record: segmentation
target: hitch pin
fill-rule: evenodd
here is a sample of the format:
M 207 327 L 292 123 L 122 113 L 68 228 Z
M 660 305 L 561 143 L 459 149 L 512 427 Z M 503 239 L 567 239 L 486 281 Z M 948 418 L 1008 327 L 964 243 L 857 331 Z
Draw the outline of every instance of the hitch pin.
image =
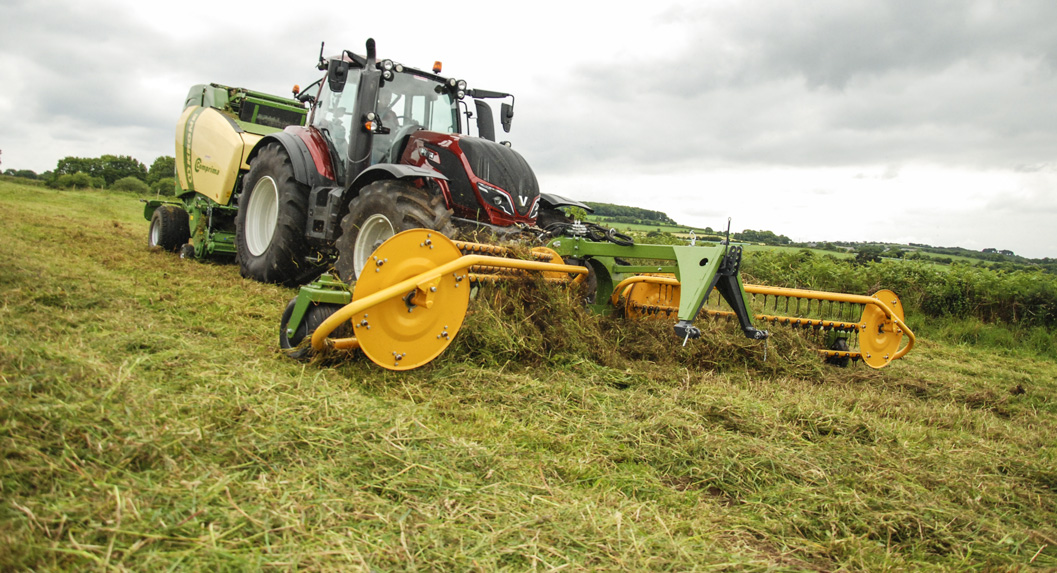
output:
M 689 330 L 688 330 L 683 342 L 682 346 L 684 347 L 687 345 L 689 337 Z

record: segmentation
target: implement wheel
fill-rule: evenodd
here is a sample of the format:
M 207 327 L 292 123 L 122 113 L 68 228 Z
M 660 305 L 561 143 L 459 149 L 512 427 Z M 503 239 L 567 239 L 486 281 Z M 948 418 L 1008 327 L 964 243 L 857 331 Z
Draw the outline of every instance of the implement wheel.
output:
M 158 207 L 152 215 L 148 236 L 148 247 L 159 247 L 167 251 L 173 252 L 177 250 L 189 240 L 190 236 L 188 213 L 182 208 L 176 205 L 165 204 Z
M 390 370 L 407 370 L 426 364 L 438 356 L 453 340 L 464 320 L 469 301 L 470 289 L 468 270 L 464 269 L 419 284 L 414 287 L 370 308 L 361 314 L 350 317 L 361 350 L 375 363 Z M 422 229 L 415 229 L 400 233 L 387 241 L 375 251 L 355 286 L 353 301 L 360 300 L 410 278 L 418 276 L 461 257 L 461 252 L 452 241 L 440 234 Z
M 288 326 L 294 310 L 297 299 L 293 298 L 288 304 L 281 318 L 279 333 L 279 345 L 291 358 L 308 360 L 314 355 L 311 345 L 306 344 L 302 346 L 302 342 L 310 338 L 316 329 L 329 317 L 343 307 L 337 304 L 311 303 L 295 332 L 288 332 Z M 334 338 L 343 338 L 351 334 L 351 327 L 346 323 L 336 329 L 332 334 Z
M 304 235 L 304 228 L 307 217 L 308 189 L 295 180 L 291 161 L 286 151 L 279 144 L 271 143 L 260 150 L 244 180 L 236 221 L 236 256 L 242 276 L 266 283 L 277 283 L 289 286 L 295 285 L 304 274 L 309 247 Z
M 885 367 L 898 349 L 903 337 L 903 332 L 897 327 L 893 321 L 888 319 L 883 311 L 871 304 L 867 304 L 864 309 L 860 322 L 864 326 L 859 336 L 859 344 L 862 358 L 867 365 L 875 369 Z M 887 305 L 901 321 L 904 317 L 903 308 L 897 296 L 891 290 L 882 290 L 871 295 Z
M 403 180 L 383 180 L 368 184 L 350 204 L 348 214 L 342 219 L 342 234 L 335 243 L 340 255 L 334 266 L 343 280 L 349 283 L 359 277 L 372 253 L 386 240 L 403 231 L 419 228 L 437 231 L 447 236 L 453 235 L 455 230 L 451 222 L 452 211 L 447 209 L 442 195 L 413 185 Z

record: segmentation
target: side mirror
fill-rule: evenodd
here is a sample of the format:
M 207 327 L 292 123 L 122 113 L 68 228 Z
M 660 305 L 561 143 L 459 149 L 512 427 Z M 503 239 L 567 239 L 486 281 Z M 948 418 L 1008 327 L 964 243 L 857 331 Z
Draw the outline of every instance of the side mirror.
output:
M 491 141 L 495 141 L 495 129 L 493 115 L 491 108 L 486 102 L 479 100 L 474 100 L 476 108 L 478 133 L 481 138 Z
M 510 131 L 513 114 L 513 104 L 502 103 L 501 106 L 501 121 L 504 131 L 505 132 L 509 133 Z
M 348 76 L 349 68 L 349 63 L 338 59 L 331 59 L 328 65 L 328 84 L 332 92 L 342 92 Z

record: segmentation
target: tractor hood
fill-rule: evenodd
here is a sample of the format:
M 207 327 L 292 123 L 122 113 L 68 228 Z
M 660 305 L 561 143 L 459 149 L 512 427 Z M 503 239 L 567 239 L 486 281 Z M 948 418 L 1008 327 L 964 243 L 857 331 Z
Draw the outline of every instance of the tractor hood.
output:
M 404 157 L 405 162 L 431 167 L 447 177 L 453 208 L 463 216 L 481 219 L 489 223 L 500 225 L 523 223 L 531 224 L 535 219 L 540 195 L 538 183 L 532 169 L 521 155 L 510 147 L 481 138 L 433 132 L 422 130 L 412 135 Z
M 482 186 L 496 187 L 507 192 L 513 204 L 513 211 L 504 210 L 503 201 L 497 201 L 494 196 L 490 202 L 511 215 L 528 216 L 535 205 L 539 195 L 539 186 L 534 174 L 527 162 L 518 152 L 507 146 L 479 138 L 464 137 L 459 140 L 460 147 L 465 154 L 473 173 L 482 180 Z

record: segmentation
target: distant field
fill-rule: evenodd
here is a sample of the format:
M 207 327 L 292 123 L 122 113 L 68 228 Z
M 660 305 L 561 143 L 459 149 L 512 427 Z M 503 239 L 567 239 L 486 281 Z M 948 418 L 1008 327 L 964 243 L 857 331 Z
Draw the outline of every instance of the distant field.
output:
M 631 224 L 627 223 L 603 223 L 621 231 L 629 231 L 647 233 L 654 231 L 668 233 L 680 238 L 689 238 L 688 231 L 692 229 L 699 240 L 708 241 L 717 241 L 723 239 L 723 233 L 716 234 L 714 229 L 712 234 L 706 234 L 704 229 L 684 226 Z M 924 252 L 922 254 L 932 260 L 942 259 L 973 264 L 981 263 L 981 259 L 973 258 L 957 255 L 946 255 Z M 840 258 L 851 258 L 855 256 L 854 252 L 842 249 L 835 251 L 811 248 L 809 250 L 817 254 L 828 254 Z M 762 249 L 777 249 L 781 250 L 790 249 L 799 250 L 804 247 L 792 247 L 768 245 L 761 245 L 749 243 L 738 243 L 744 245 L 747 251 Z M 905 245 L 892 245 L 909 252 L 916 249 Z
M 667 323 L 616 321 L 587 315 L 564 290 L 483 289 L 455 342 L 436 362 L 398 375 L 352 355 L 313 365 L 292 361 L 276 350 L 278 317 L 293 290 L 243 280 L 234 265 L 191 262 L 146 248 L 147 225 L 136 197 L 103 191 L 58 191 L 0 182 L 0 559 L 0 570 L 621 571 L 958 571 L 1057 570 L 1057 364 L 998 337 L 999 343 L 946 342 L 953 327 L 983 339 L 1005 333 L 982 324 L 907 315 L 921 342 L 908 357 L 884 370 L 826 367 L 816 358 L 813 337 L 779 329 L 768 343 L 748 341 L 729 323 L 707 321 L 703 338 L 682 348 Z

